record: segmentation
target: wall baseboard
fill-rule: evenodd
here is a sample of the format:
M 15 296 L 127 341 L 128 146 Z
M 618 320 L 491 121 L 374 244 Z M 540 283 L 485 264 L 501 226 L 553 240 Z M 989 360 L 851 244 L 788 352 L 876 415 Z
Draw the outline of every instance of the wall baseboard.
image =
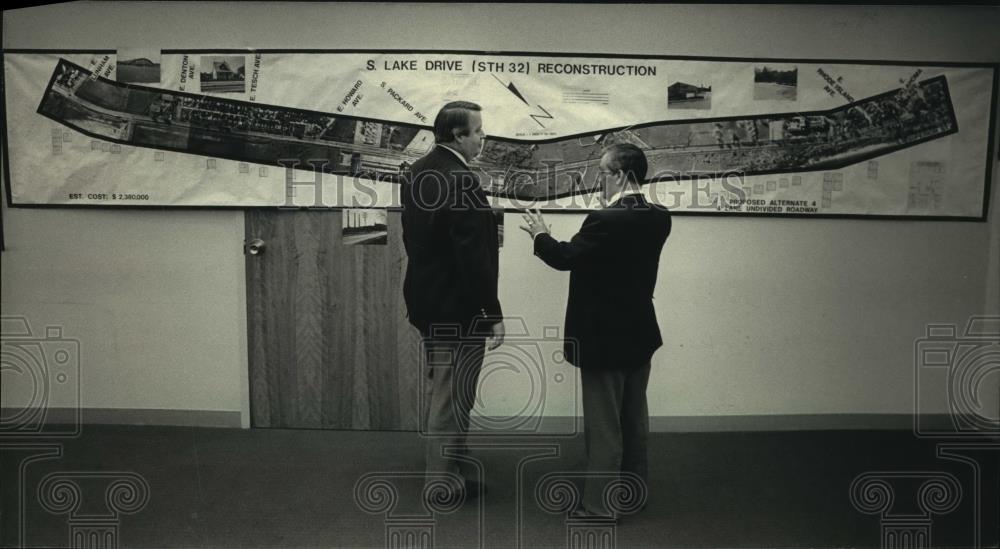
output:
M 915 427 L 915 416 L 911 414 L 781 414 L 773 415 L 663 416 L 650 417 L 650 432 L 716 432 L 862 430 L 893 430 L 912 431 Z M 37 424 L 56 425 L 94 424 L 241 428 L 241 412 L 233 411 L 148 409 L 70 408 L 51 408 L 27 413 L 24 409 L 1 407 L 2 427 L 0 433 L 9 434 L 19 431 L 14 424 L 16 418 L 30 418 Z M 506 432 L 541 433 L 572 436 L 583 431 L 582 417 L 556 416 L 540 418 L 485 418 L 473 415 L 470 427 L 473 431 L 501 430 Z M 918 416 L 920 433 L 929 435 L 958 432 L 956 425 L 971 425 L 968 421 L 962 422 L 961 417 L 947 414 L 925 414 Z M 1000 437 L 1000 426 L 986 431 Z M 982 436 L 980 430 L 971 436 Z
M 976 425 L 970 420 L 961 421 L 961 417 L 947 414 L 924 414 L 917 416 L 910 414 L 777 414 L 773 415 L 655 416 L 650 417 L 650 432 L 711 432 L 861 430 L 887 430 L 918 431 L 927 435 L 960 432 L 956 425 Z M 507 424 L 516 425 L 517 430 L 558 434 L 569 434 L 583 431 L 583 417 L 560 416 L 535 419 L 535 425 L 519 417 L 517 422 L 510 420 Z M 473 416 L 470 428 L 474 430 L 485 430 L 499 423 L 492 421 L 485 425 L 477 425 L 477 417 Z M 994 425 L 990 432 L 1000 436 L 1000 425 Z
M 3 420 L 3 432 L 17 430 L 8 425 L 14 416 L 32 418 L 33 424 L 60 425 L 90 424 L 211 427 L 241 428 L 241 412 L 235 411 L 148 409 L 74 408 L 50 408 L 26 413 L 26 409 L 9 408 L 0 408 Z
M 833 430 L 892 430 L 913 431 L 918 424 L 921 432 L 950 433 L 957 431 L 955 425 L 968 423 L 956 422 L 957 416 L 946 414 L 924 414 L 917 416 L 910 414 L 780 414 L 774 415 L 677 416 L 673 417 L 663 416 L 650 418 L 650 430 L 656 432 L 714 432 L 737 431 L 810 431 Z

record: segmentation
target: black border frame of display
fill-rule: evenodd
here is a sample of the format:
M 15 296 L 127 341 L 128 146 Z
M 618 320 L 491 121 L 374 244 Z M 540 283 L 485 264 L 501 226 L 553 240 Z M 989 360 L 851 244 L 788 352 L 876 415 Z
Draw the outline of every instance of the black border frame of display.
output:
M 316 49 L 231 48 L 227 49 L 162 49 L 161 55 L 242 53 L 247 54 L 291 53 L 354 54 L 363 53 L 380 54 L 458 54 L 571 58 L 591 58 L 685 60 L 736 62 L 802 63 L 813 64 L 919 66 L 993 69 L 988 132 L 985 177 L 981 215 L 977 217 L 965 216 L 941 216 L 819 213 L 813 214 L 712 211 L 695 211 L 679 210 L 670 212 L 679 216 L 798 218 L 984 222 L 988 219 L 993 171 L 993 154 L 996 135 L 998 86 L 1000 82 L 1000 63 L 821 59 L 744 57 L 670 56 L 643 54 L 495 51 L 416 49 Z M 8 206 L 14 208 L 95 208 L 153 210 L 216 210 L 274 209 L 279 210 L 342 210 L 351 208 L 343 206 L 290 208 L 281 206 L 162 205 L 54 204 L 16 204 L 12 199 L 8 150 L 6 110 L 5 54 L 116 54 L 116 49 L 0 49 L 0 129 L 3 133 L 3 172 Z M 544 213 L 586 214 L 589 209 L 542 208 Z M 741 119 L 745 116 L 704 119 L 710 121 Z M 775 113 L 767 116 L 778 116 L 791 113 Z M 517 207 L 504 210 L 520 211 Z M 46 89 L 51 86 L 54 73 Z M 351 117 L 364 120 L 364 117 Z
M 642 129 L 646 127 L 692 124 L 706 124 L 730 121 L 783 118 L 794 116 L 827 116 L 840 111 L 848 110 L 859 104 L 877 100 L 897 93 L 901 88 L 873 95 L 832 109 L 807 111 L 676 120 L 664 120 L 578 133 L 544 139 L 523 139 L 489 136 L 495 142 L 548 144 L 567 140 L 585 138 L 628 129 Z M 742 176 L 789 175 L 814 172 L 839 170 L 878 157 L 957 133 L 958 125 L 952 105 L 946 76 L 940 75 L 919 82 L 924 85 L 937 81 L 944 81 L 944 93 L 947 98 L 952 129 L 946 132 L 929 136 L 900 145 L 893 145 L 881 150 L 864 153 L 841 165 L 836 163 L 794 171 L 782 170 L 769 170 L 749 172 L 727 171 L 652 178 L 647 180 L 645 184 L 722 178 L 732 174 Z M 119 83 L 103 77 L 95 76 L 113 87 L 168 94 L 175 96 L 197 98 L 209 97 L 215 101 L 264 107 L 306 115 L 318 115 L 362 121 L 369 121 L 428 130 L 429 126 L 374 118 L 346 115 L 261 103 L 255 103 L 229 98 L 155 88 L 138 84 Z M 126 140 L 116 139 L 85 130 L 44 112 L 44 105 L 55 81 L 55 72 L 50 79 L 36 113 L 91 138 L 127 146 L 166 151 L 254 164 L 274 168 L 275 164 L 246 159 L 238 155 L 215 154 L 211 155 L 178 147 L 136 144 Z M 593 194 L 593 190 L 559 194 L 535 199 L 519 197 L 500 197 L 508 200 L 542 202 L 563 198 Z M 57 68 L 67 65 L 92 75 L 86 68 L 61 58 Z M 320 171 L 337 176 L 353 176 L 347 171 Z M 371 180 L 399 184 L 398 179 L 376 179 Z M 312 164 L 311 159 L 302 159 L 304 164 Z

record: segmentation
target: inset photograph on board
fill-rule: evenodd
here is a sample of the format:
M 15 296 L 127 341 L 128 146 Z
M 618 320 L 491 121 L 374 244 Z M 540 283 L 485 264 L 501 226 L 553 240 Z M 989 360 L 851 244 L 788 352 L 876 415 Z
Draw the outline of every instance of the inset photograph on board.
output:
M 245 56 L 233 56 L 202 56 L 200 67 L 200 88 L 203 93 L 246 93 L 245 67 L 246 61 Z
M 753 96 L 754 100 L 797 100 L 797 66 L 775 66 L 765 65 L 754 67 L 754 87 Z
M 161 79 L 161 54 L 159 49 L 152 49 L 124 48 L 118 50 L 116 62 L 116 81 L 124 83 L 159 83 Z
M 383 209 L 368 209 L 351 208 L 342 210 L 342 236 L 344 245 L 387 245 L 388 232 L 387 227 L 387 211 Z
M 711 85 L 705 86 L 704 83 L 693 84 L 689 81 L 677 81 L 668 86 L 668 92 L 667 96 L 669 109 L 710 109 L 712 89 Z

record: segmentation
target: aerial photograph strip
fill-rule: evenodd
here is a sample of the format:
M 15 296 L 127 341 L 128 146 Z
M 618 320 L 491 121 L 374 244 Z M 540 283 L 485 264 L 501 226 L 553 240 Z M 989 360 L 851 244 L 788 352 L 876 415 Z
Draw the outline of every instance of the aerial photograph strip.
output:
M 716 119 L 670 120 L 541 141 L 487 138 L 482 154 L 473 163 L 487 194 L 523 201 L 539 201 L 592 192 L 599 186 L 597 164 L 605 147 L 618 142 L 634 143 L 645 151 L 650 163 L 648 182 L 730 175 L 784 174 L 836 169 L 957 132 L 958 128 L 946 78 L 939 75 L 829 110 Z M 345 116 L 125 84 L 96 77 L 83 68 L 61 58 L 37 109 L 40 114 L 90 136 L 122 144 L 276 166 L 295 164 L 297 168 L 397 182 L 406 169 L 433 146 L 433 135 L 429 127 Z

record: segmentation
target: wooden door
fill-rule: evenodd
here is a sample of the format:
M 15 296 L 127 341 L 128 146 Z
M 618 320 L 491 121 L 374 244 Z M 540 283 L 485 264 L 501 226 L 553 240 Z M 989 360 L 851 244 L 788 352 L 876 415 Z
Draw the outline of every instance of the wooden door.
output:
M 387 212 L 388 239 L 385 245 L 347 245 L 342 238 L 343 211 L 247 210 L 245 228 L 247 243 L 259 238 L 265 244 L 260 254 L 246 254 L 248 335 L 251 427 L 381 430 L 417 430 L 418 422 L 417 406 L 419 334 L 407 323 L 402 287 L 406 258 L 402 242 L 400 211 Z

